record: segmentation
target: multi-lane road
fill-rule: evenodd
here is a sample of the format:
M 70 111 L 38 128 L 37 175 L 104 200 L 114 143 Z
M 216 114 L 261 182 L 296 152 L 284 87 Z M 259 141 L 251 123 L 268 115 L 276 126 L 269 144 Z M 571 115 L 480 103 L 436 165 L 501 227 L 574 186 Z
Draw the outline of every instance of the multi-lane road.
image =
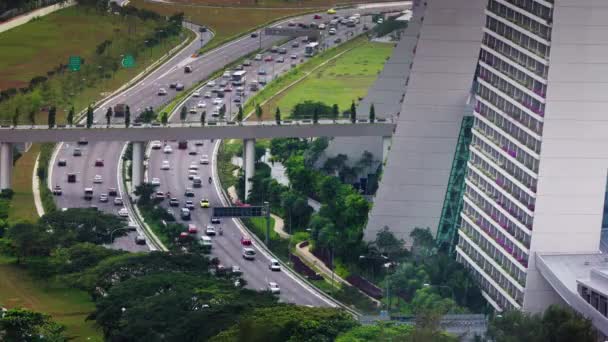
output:
M 197 38 L 189 45 L 162 66 L 132 87 L 102 104 L 95 110 L 95 120 L 101 124 L 105 122 L 105 113 L 108 107 L 121 103 L 129 104 L 132 116 L 149 106 L 157 108 L 176 95 L 175 90 L 169 88 L 169 83 L 180 82 L 187 89 L 199 81 L 206 79 L 215 71 L 259 48 L 261 42 L 262 48 L 268 48 L 279 41 L 282 37 L 262 35 L 262 39 L 246 36 L 196 58 L 191 57 L 200 45 L 200 37 L 197 31 Z M 63 196 L 57 196 L 57 205 L 62 208 L 89 206 L 93 204 L 103 211 L 116 213 L 122 207 L 113 205 L 112 197 L 108 203 L 99 203 L 98 195 L 110 188 L 117 188 L 123 198 L 128 198 L 118 181 L 120 156 L 125 144 L 117 142 L 90 143 L 81 147 L 83 155 L 79 157 L 72 156 L 76 142 L 62 143 L 53 164 L 50 186 L 59 185 L 63 187 Z M 213 251 L 226 266 L 240 265 L 245 277 L 252 288 L 266 288 L 268 281 L 277 281 L 281 287 L 281 298 L 285 301 L 308 305 L 326 306 L 331 304 L 288 272 L 271 272 L 268 268 L 268 258 L 259 250 L 255 261 L 245 261 L 241 256 L 240 238 L 242 233 L 233 220 L 225 220 L 222 224 L 225 235 L 215 237 Z M 197 163 L 203 153 L 213 158 L 213 144 L 206 140 L 203 146 L 197 147 L 197 155 L 191 156 L 174 145 L 172 154 L 165 156 L 156 151 L 151 154 L 149 165 L 149 177 L 161 177 L 161 189 L 178 195 L 182 205 L 184 189 L 191 186 L 187 177 L 189 165 L 193 162 Z M 195 204 L 204 196 L 210 200 L 212 206 L 221 204 L 217 184 L 210 185 L 206 181 L 211 175 L 212 165 L 199 165 L 199 175 L 203 180 L 203 188 L 196 191 Z M 272 71 L 277 74 L 289 68 L 292 61 L 289 55 L 297 53 L 296 63 L 303 57 L 302 44 L 297 50 L 288 43 L 284 63 L 277 63 L 276 59 L 279 55 L 275 53 L 272 62 L 261 62 L 269 75 Z M 209 221 L 209 209 L 200 208 L 194 209 L 192 222 L 202 231 Z M 339 37 L 344 41 L 352 35 L 344 32 L 361 30 L 362 24 L 353 29 L 340 28 L 337 35 L 326 38 L 326 43 L 331 44 Z M 186 105 L 190 108 L 203 101 L 209 115 L 212 111 L 212 100 L 201 98 L 187 100 Z M 117 240 L 121 248 L 132 250 L 143 249 L 133 243 L 133 236 Z M 95 196 L 91 202 L 83 200 L 84 187 L 95 187 Z M 373 12 L 373 7 L 362 10 L 353 9 L 340 11 L 339 15 L 349 15 L 355 13 Z M 172 168 L 168 171 L 160 171 L 162 160 L 169 160 Z M 256 76 L 259 65 L 248 67 L 250 79 Z M 68 173 L 76 173 L 77 183 L 66 183 Z M 312 14 L 291 20 L 305 22 L 312 20 Z M 165 96 L 157 96 L 159 88 L 165 88 L 170 93 Z M 102 176 L 102 184 L 92 184 L 96 175 Z M 67 160 L 67 165 L 63 167 L 56 165 L 59 159 Z M 186 65 L 192 66 L 193 73 L 183 73 Z M 203 41 L 209 41 L 211 33 L 203 33 Z M 103 166 L 95 166 L 96 160 L 103 160 Z M 201 116 L 199 111 L 196 115 L 188 115 L 197 119 Z M 238 106 L 226 106 L 236 112 Z M 230 95 L 223 101 L 233 101 Z M 112 122 L 122 122 L 120 117 Z M 273 25 L 286 25 L 286 22 Z M 203 88 L 201 95 L 208 90 Z M 191 141 L 190 147 L 195 147 Z M 245 96 L 251 95 L 246 91 Z

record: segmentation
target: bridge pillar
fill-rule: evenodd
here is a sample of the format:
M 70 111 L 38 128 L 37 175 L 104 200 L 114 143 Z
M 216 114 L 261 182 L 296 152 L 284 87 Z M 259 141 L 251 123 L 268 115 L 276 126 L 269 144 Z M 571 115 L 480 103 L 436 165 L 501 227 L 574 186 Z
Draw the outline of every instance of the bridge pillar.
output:
M 13 147 L 11 143 L 0 143 L 0 190 L 11 189 L 11 182 L 13 163 Z
M 144 176 L 144 142 L 133 142 L 132 145 L 133 149 L 132 150 L 132 175 L 131 179 L 132 183 L 132 191 L 134 191 L 136 187 L 140 186 L 143 182 Z
M 244 156 L 243 160 L 245 172 L 245 201 L 248 201 L 249 193 L 252 188 L 252 182 L 250 179 L 254 176 L 255 168 L 255 139 L 244 139 L 243 144 L 244 142 Z
M 384 163 L 386 160 L 388 156 L 388 153 L 390 149 L 391 145 L 391 136 L 384 136 L 382 140 L 383 145 L 382 154 L 382 162 Z

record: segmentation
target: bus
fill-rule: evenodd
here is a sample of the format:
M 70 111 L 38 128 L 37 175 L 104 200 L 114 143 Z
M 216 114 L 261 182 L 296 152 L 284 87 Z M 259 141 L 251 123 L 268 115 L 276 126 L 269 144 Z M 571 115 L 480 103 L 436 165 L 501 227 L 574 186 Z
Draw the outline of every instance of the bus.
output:
M 315 55 L 318 51 L 319 47 L 319 43 L 317 42 L 313 42 L 308 44 L 307 44 L 305 48 L 305 56 L 307 57 L 311 57 Z
M 246 75 L 247 71 L 243 70 L 238 70 L 240 71 L 235 71 L 232 75 L 231 81 L 234 86 L 242 86 L 246 81 Z

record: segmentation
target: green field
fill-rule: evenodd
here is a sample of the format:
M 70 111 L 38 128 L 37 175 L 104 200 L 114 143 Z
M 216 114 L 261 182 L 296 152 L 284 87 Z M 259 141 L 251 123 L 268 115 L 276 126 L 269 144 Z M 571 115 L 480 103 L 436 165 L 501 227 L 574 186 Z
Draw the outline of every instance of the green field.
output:
M 89 313 L 93 311 L 94 305 L 88 294 L 82 291 L 52 285 L 29 276 L 25 271 L 10 263 L 12 260 L 0 257 L 0 305 L 10 308 L 21 307 L 44 313 L 49 314 L 59 323 L 66 325 L 68 335 L 74 337 L 74 341 L 103 341 L 101 330 L 97 330 L 93 321 L 84 321 Z
M 97 12 L 86 10 L 78 6 L 74 6 L 50 14 L 8 31 L 0 34 L 0 45 L 2 52 L 0 56 L 0 89 L 26 86 L 34 76 L 46 76 L 47 71 L 51 70 L 61 63 L 66 64 L 70 55 L 80 55 L 86 60 L 94 54 L 96 46 L 105 40 L 115 41 L 128 33 L 129 23 L 117 16 L 102 15 Z M 131 36 L 135 39 L 141 39 L 150 32 L 153 23 L 134 19 L 133 24 L 135 30 Z
M 340 111 L 350 108 L 351 102 L 365 97 L 369 89 L 376 79 L 378 74 L 382 69 L 394 46 L 386 43 L 365 42 L 331 61 L 285 92 L 269 101 L 264 106 L 264 113 L 274 113 L 278 105 L 285 118 L 296 104 L 309 100 L 323 102 L 329 105 L 338 104 Z

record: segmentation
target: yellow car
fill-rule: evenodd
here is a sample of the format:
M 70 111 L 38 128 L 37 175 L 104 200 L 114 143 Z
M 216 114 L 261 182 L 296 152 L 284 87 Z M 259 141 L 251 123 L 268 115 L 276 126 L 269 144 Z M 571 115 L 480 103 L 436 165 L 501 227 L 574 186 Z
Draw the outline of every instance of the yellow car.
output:
M 200 207 L 203 208 L 208 208 L 210 207 L 209 202 L 210 201 L 206 199 L 202 199 L 200 202 Z
M 336 14 L 336 9 L 335 11 L 332 7 L 331 9 L 327 10 L 327 14 L 334 15 L 332 14 Z

